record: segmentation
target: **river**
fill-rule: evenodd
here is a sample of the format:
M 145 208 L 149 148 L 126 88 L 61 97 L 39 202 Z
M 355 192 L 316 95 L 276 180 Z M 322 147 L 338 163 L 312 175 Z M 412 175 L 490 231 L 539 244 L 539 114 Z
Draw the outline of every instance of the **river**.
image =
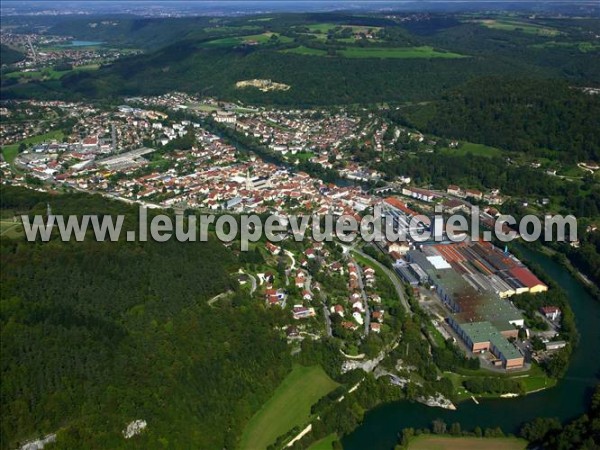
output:
M 367 413 L 362 424 L 342 441 L 345 450 L 389 450 L 396 444 L 398 433 L 404 428 L 410 427 L 419 428 L 430 427 L 433 420 L 442 419 L 449 425 L 454 422 L 459 422 L 463 429 L 471 430 L 477 426 L 484 428 L 499 426 L 506 433 L 517 433 L 523 423 L 538 417 L 556 417 L 563 421 L 569 420 L 581 414 L 586 410 L 591 393 L 600 378 L 600 303 L 591 297 L 580 283 L 562 266 L 543 254 L 519 247 L 524 259 L 537 264 L 565 290 L 570 300 L 580 335 L 580 343 L 573 353 L 571 363 L 565 376 L 555 387 L 526 396 L 510 399 L 480 400 L 478 405 L 471 401 L 459 403 L 457 411 L 452 411 L 428 407 L 419 403 L 403 401 L 382 405 Z

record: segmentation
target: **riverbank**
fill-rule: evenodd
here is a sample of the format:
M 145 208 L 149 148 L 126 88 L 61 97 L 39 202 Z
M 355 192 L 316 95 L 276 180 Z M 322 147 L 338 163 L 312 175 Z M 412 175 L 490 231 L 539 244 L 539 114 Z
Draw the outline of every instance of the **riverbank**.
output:
M 521 256 L 525 262 L 536 264 L 566 292 L 575 316 L 576 323 L 582 345 L 577 346 L 573 351 L 567 374 L 550 389 L 546 388 L 536 393 L 533 384 L 531 392 L 527 395 L 511 398 L 478 398 L 479 404 L 475 404 L 472 400 L 460 402 L 456 411 L 431 408 L 416 402 L 400 401 L 379 406 L 366 414 L 361 426 L 341 440 L 345 450 L 360 450 L 367 448 L 374 450 L 386 450 L 397 444 L 398 434 L 403 428 L 429 428 L 434 420 L 441 419 L 448 423 L 460 423 L 463 430 L 472 430 L 476 427 L 487 428 L 499 427 L 506 433 L 517 434 L 522 424 L 538 417 L 555 417 L 564 422 L 579 416 L 585 412 L 590 395 L 597 382 L 600 371 L 600 361 L 592 356 L 600 353 L 600 305 L 587 291 L 581 281 L 548 255 L 526 248 L 521 248 Z
M 480 449 L 491 450 L 524 450 L 528 443 L 523 439 L 512 437 L 486 438 L 484 437 L 460 437 L 445 435 L 427 435 L 423 434 L 410 439 L 407 448 L 409 450 L 453 450 L 457 449 L 466 450 L 476 450 Z

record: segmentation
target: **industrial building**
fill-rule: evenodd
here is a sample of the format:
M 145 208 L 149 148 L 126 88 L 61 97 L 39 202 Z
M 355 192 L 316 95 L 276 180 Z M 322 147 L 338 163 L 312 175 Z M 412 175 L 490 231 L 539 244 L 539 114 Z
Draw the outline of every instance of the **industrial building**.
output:
M 523 354 L 507 340 L 518 336 L 518 328 L 524 326 L 524 320 L 521 313 L 507 298 L 526 292 L 542 292 L 548 288 L 516 258 L 486 242 L 467 242 L 463 243 L 423 245 L 419 249 L 410 251 L 405 255 L 408 263 L 396 268 L 397 273 L 414 287 L 416 282 L 431 285 L 450 312 L 447 321 L 472 352 L 490 351 L 497 359 L 497 363 L 508 369 L 521 368 L 524 363 Z

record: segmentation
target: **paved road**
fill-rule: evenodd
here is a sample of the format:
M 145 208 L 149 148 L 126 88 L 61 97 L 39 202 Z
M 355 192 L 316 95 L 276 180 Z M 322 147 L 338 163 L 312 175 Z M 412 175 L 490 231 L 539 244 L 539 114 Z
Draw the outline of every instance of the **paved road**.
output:
M 284 249 L 284 253 L 291 259 L 291 266 L 287 269 L 284 271 L 285 275 L 285 285 L 288 286 L 289 284 L 289 277 L 292 272 L 295 268 L 296 265 L 296 261 L 293 254 L 289 251 Z
M 332 338 L 332 330 L 331 323 L 330 312 L 327 307 L 327 301 L 326 297 L 324 293 L 320 292 L 320 297 L 323 309 L 323 313 L 325 318 L 327 335 Z
M 252 286 L 251 288 L 250 295 L 252 295 L 256 290 L 257 284 L 256 279 L 253 275 L 249 274 L 247 274 L 250 278 Z
M 257 286 L 257 282 L 255 277 L 249 273 L 244 271 L 241 268 L 239 271 L 240 274 L 244 274 L 248 276 L 250 280 L 251 284 L 250 296 L 251 295 L 256 291 Z
M 384 271 L 388 277 L 392 282 L 395 288 L 401 303 L 409 314 L 412 315 L 412 311 L 405 297 L 404 288 L 397 274 L 370 256 L 355 248 L 352 250 L 371 262 L 376 265 Z

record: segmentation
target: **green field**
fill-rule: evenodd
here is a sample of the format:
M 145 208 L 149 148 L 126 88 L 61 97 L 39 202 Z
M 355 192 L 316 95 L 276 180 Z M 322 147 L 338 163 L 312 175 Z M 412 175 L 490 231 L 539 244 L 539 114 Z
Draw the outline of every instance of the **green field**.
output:
M 12 164 L 18 153 L 18 144 L 9 144 L 11 145 L 7 145 L 2 148 L 2 153 L 4 157 L 5 160 L 10 164 Z
M 561 33 L 559 31 L 552 28 L 546 27 L 531 23 L 512 20 L 497 20 L 488 19 L 484 20 L 477 20 L 476 22 L 488 28 L 506 31 L 518 31 L 526 33 L 547 36 L 554 36 Z
M 309 450 L 332 450 L 333 442 L 337 441 L 338 439 L 337 435 L 335 434 L 330 434 L 324 438 L 312 444 L 308 449 Z
M 349 47 L 339 52 L 340 55 L 349 58 L 399 58 L 403 59 L 416 58 L 445 58 L 449 59 L 456 58 L 462 58 L 466 56 L 455 53 L 438 51 L 429 46 L 421 46 L 419 47 L 392 47 L 388 48 L 384 47 Z
M 412 438 L 408 446 L 408 450 L 455 450 L 459 449 L 464 450 L 524 450 L 527 446 L 527 440 L 516 438 L 487 438 L 465 437 L 435 436 L 436 435 L 422 435 Z
M 523 384 L 525 391 L 529 393 L 537 391 L 541 389 L 548 388 L 557 384 L 557 379 L 549 378 L 543 370 L 538 365 L 534 364 L 529 371 L 525 374 L 521 376 L 514 376 L 511 378 L 520 380 Z
M 298 46 L 300 47 L 295 47 L 290 49 L 286 49 L 281 51 L 283 53 L 291 53 L 303 55 L 320 56 L 326 56 L 327 52 L 324 50 L 320 49 L 316 49 L 303 46 Z
M 255 32 L 260 31 L 261 27 L 254 25 L 245 25 L 241 26 L 226 26 L 210 27 L 204 28 L 204 31 L 208 32 L 212 34 L 225 34 L 238 32 L 242 31 Z
M 330 33 L 334 32 L 334 30 L 339 31 L 342 29 L 351 29 L 353 34 L 363 33 L 367 34 L 370 29 L 372 33 L 378 32 L 382 27 L 370 26 L 352 25 L 328 23 L 320 23 L 318 24 L 312 24 L 296 28 L 295 31 L 303 33 L 303 34 L 312 36 L 321 41 L 327 40 Z M 353 36 L 343 38 L 336 34 L 335 40 L 339 42 L 354 43 L 356 42 L 361 38 Z M 378 42 L 379 38 L 373 37 L 369 42 Z
M 251 450 L 264 449 L 274 442 L 279 436 L 298 426 L 301 427 L 307 424 L 310 416 L 310 407 L 322 397 L 337 387 L 339 385 L 329 378 L 320 366 L 305 367 L 301 366 L 295 366 L 291 373 L 280 384 L 273 395 L 252 418 L 247 425 L 241 439 L 240 448 Z
M 474 155 L 490 157 L 498 156 L 502 156 L 502 150 L 497 148 L 480 144 L 468 142 L 461 142 L 459 148 L 450 148 L 442 150 L 442 152 L 450 154 L 459 155 L 463 155 L 468 153 L 472 153 Z
M 312 32 L 323 33 L 327 33 L 332 30 L 336 28 L 351 28 L 353 32 L 365 32 L 369 30 L 377 31 L 381 29 L 381 27 L 372 26 L 356 25 L 337 24 L 329 23 L 318 23 L 305 26 Z
M 55 140 L 62 140 L 64 136 L 61 130 L 55 130 L 47 133 L 42 134 L 25 139 L 19 142 L 2 147 L 2 153 L 6 161 L 11 164 L 14 160 L 18 153 L 18 148 L 21 143 L 30 144 L 35 144 L 48 141 Z
M 42 69 L 41 71 L 24 72 L 20 71 L 13 72 L 3 75 L 7 78 L 10 78 L 26 80 L 55 80 L 59 79 L 66 74 L 74 72 L 87 71 L 94 70 L 98 69 L 99 65 L 88 65 L 84 66 L 81 66 L 74 68 L 71 70 L 61 71 L 57 71 L 51 68 Z
M 259 44 L 264 44 L 269 42 L 273 35 L 277 36 L 279 38 L 279 42 L 290 42 L 293 40 L 287 36 L 283 36 L 276 33 L 267 32 L 267 33 L 258 34 L 235 37 L 230 37 L 217 39 L 206 42 L 201 45 L 204 47 L 231 47 L 247 43 L 255 42 Z
M 404 59 L 427 58 L 444 58 L 449 59 L 466 57 L 466 56 L 455 53 L 436 50 L 428 46 L 422 46 L 418 47 L 348 47 L 342 50 L 337 51 L 337 55 L 347 58 L 356 59 L 374 58 L 389 59 Z M 303 46 L 282 50 L 285 53 L 292 53 L 304 55 L 327 56 L 327 51 L 320 49 L 316 49 Z
M 482 368 L 478 370 L 457 369 L 457 373 L 451 372 L 444 372 L 444 376 L 450 379 L 454 384 L 456 400 L 470 400 L 472 396 L 479 398 L 498 398 L 498 395 L 489 393 L 473 394 L 465 389 L 462 383 L 469 378 L 480 377 L 500 377 L 520 381 L 526 394 L 532 393 L 542 389 L 553 387 L 557 383 L 556 379 L 548 377 L 542 369 L 537 364 L 533 364 L 529 370 L 525 372 L 514 374 L 498 373 L 492 372 Z
M 0 237 L 16 238 L 21 237 L 23 233 L 23 228 L 20 222 L 14 222 L 11 220 L 0 220 Z

